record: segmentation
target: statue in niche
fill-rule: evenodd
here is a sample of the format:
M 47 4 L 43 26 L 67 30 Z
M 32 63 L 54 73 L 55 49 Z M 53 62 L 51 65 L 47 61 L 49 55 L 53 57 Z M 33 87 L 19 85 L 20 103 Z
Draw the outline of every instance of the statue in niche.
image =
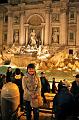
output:
M 57 28 L 54 28 L 53 31 L 52 40 L 53 38 L 53 43 L 59 43 L 59 32 Z
M 19 33 L 20 32 L 16 31 L 14 33 L 14 43 L 17 44 L 19 43 Z
M 30 45 L 32 46 L 36 46 L 36 39 L 37 41 L 36 35 L 36 31 L 33 29 L 30 34 Z
M 42 42 L 41 41 L 40 35 L 40 31 L 37 31 L 37 34 L 36 31 L 33 29 L 30 33 L 29 38 L 29 42 L 28 43 L 31 47 L 38 48 L 40 47 L 38 46 L 40 46 Z

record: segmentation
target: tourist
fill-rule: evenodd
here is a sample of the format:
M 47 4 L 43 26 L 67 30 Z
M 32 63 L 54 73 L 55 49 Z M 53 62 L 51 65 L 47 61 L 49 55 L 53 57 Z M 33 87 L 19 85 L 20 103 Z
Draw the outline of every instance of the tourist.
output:
M 53 100 L 53 112 L 54 110 L 56 120 L 73 120 L 74 118 L 74 114 L 73 116 L 74 110 L 74 98 L 71 92 L 69 90 L 70 84 L 67 80 L 63 82 L 63 85 L 59 92 L 56 94 Z
M 57 89 L 56 85 L 55 78 L 53 78 L 52 85 L 52 93 L 57 93 Z
M 3 86 L 6 82 L 6 76 L 4 74 L 0 74 L 0 88 L 1 90 Z
M 71 92 L 73 93 L 75 100 L 75 107 L 74 110 L 75 108 L 75 113 L 76 119 L 79 119 L 79 75 L 78 73 L 75 77 L 75 79 L 72 83 Z
M 47 102 L 45 97 L 44 93 L 49 93 L 50 91 L 50 86 L 48 81 L 45 76 L 45 73 L 43 72 L 41 72 L 41 77 L 40 77 L 42 89 L 41 87 L 41 94 L 43 98 L 44 103 L 46 103 Z
M 10 67 L 7 68 L 6 77 L 6 82 L 12 82 L 12 68 Z
M 63 85 L 63 83 L 61 79 L 60 82 L 58 84 L 58 92 L 62 89 Z
M 26 118 L 27 120 L 31 120 L 31 111 L 33 107 L 34 120 L 39 120 L 39 106 L 43 105 L 42 104 L 41 89 L 41 85 L 40 80 L 36 73 L 35 66 L 35 65 L 31 63 L 32 64 L 28 64 L 27 68 L 27 72 L 25 76 L 24 76 L 22 80 L 22 84 L 24 92 L 24 98 L 25 104 L 26 114 Z
M 13 83 L 14 83 L 18 86 L 20 94 L 20 105 L 21 109 L 19 110 L 23 111 L 23 95 L 22 82 L 22 78 L 24 75 L 19 68 L 16 68 L 13 74 Z

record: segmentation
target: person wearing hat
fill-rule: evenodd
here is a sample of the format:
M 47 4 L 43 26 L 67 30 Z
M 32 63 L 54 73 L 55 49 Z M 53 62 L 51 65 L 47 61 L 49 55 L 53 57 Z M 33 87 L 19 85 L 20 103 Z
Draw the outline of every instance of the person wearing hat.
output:
M 76 119 L 79 119 L 79 75 L 78 73 L 75 77 L 75 79 L 72 83 L 71 91 L 74 97 L 75 101 L 75 111 L 74 111 Z
M 21 70 L 18 68 L 16 68 L 12 75 L 13 79 L 12 82 L 16 84 L 18 86 L 20 94 L 20 109 L 21 107 L 20 111 L 23 111 L 23 92 L 22 83 L 22 79 L 24 75 L 22 71 L 21 73 Z
M 74 102 L 74 98 L 72 94 L 69 90 L 70 84 L 66 79 L 64 82 L 63 80 L 62 87 L 55 96 L 53 100 L 53 109 L 55 116 L 56 120 L 73 120 L 73 116 Z
M 42 104 L 41 93 L 41 84 L 40 79 L 37 75 L 36 73 L 35 66 L 34 64 L 30 63 L 29 65 L 28 63 L 26 75 L 24 76 L 22 80 L 22 84 L 24 92 L 24 98 L 25 104 L 26 114 L 26 118 L 27 120 L 31 120 L 31 111 L 33 107 L 34 120 L 39 120 L 39 106 L 43 105 Z M 39 100 L 37 99 L 40 98 Z
M 50 91 L 50 85 L 48 81 L 45 76 L 45 73 L 43 72 L 41 72 L 40 80 L 41 82 L 41 94 L 43 98 L 43 102 L 46 103 L 47 103 L 44 93 L 47 93 L 45 92 L 49 93 Z

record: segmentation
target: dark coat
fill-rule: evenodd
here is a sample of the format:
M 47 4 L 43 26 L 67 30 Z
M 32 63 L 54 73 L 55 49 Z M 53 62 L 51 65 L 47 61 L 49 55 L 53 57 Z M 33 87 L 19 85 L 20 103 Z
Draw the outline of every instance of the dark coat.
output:
M 13 74 L 13 83 L 14 83 L 18 86 L 20 94 L 20 102 L 21 110 L 23 110 L 23 93 L 22 82 L 22 78 L 24 74 L 21 72 L 19 71 L 21 70 L 17 70 L 20 72 L 16 72 L 16 70 Z
M 57 88 L 54 80 L 52 83 L 52 93 L 56 93 L 57 92 Z
M 13 81 L 19 88 L 19 90 L 22 90 L 22 78 L 24 74 L 21 72 L 18 74 L 17 75 L 14 71 L 13 76 Z
M 41 91 L 45 93 L 48 92 L 50 92 L 50 86 L 48 80 L 44 77 L 40 77 L 42 89 Z
M 73 114 L 74 104 L 74 97 L 73 96 L 66 87 L 63 87 L 60 91 L 60 92 L 56 94 L 53 100 L 53 109 L 57 120 L 67 120 L 65 119 L 69 117 L 67 116 L 71 116 Z
M 7 71 L 6 74 L 6 82 L 12 82 L 12 70 L 11 72 Z
M 74 108 L 76 116 L 79 116 L 79 87 L 76 82 L 75 80 L 72 84 L 71 91 L 74 97 L 75 101 L 75 107 Z
M 79 96 L 79 87 L 76 82 L 75 80 L 72 84 L 71 91 L 76 99 L 77 96 Z

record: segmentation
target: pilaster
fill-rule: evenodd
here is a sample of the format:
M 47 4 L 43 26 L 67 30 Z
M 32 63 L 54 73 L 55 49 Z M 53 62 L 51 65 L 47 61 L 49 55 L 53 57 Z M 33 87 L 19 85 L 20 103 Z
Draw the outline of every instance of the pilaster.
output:
M 46 19 L 45 32 L 45 39 L 44 43 L 45 45 L 49 45 L 49 38 L 50 26 L 50 15 L 49 11 L 46 11 L 46 15 L 45 19 Z
M 29 24 L 26 24 L 25 28 L 25 32 L 26 42 L 25 42 L 27 46 L 28 42 L 29 32 Z
M 24 36 L 24 11 L 21 11 L 20 14 L 20 37 L 19 44 L 22 45 L 25 43 Z
M 66 45 L 67 43 L 67 13 L 66 15 L 67 11 L 67 7 L 66 6 L 62 6 L 64 7 L 61 7 L 60 14 L 60 39 L 59 43 L 62 45 Z M 63 5 L 64 5 L 64 4 L 63 3 Z
M 45 27 L 45 23 L 41 23 L 42 31 L 41 36 L 42 46 L 44 43 L 44 33 Z
M 79 8 L 77 11 L 77 26 L 76 39 L 76 45 L 78 45 L 79 47 Z
M 50 41 L 49 42 L 50 38 L 50 14 L 52 2 L 52 0 L 45 0 L 43 1 L 45 5 L 45 10 L 46 14 L 45 19 L 46 19 L 45 26 L 45 38 L 44 45 L 47 45 L 45 46 L 49 45 Z
M 3 16 L 4 15 L 0 14 L 0 45 L 2 45 L 3 32 Z
M 13 44 L 13 17 L 12 12 L 9 11 L 8 14 L 8 34 L 7 41 L 7 45 L 9 45 Z

